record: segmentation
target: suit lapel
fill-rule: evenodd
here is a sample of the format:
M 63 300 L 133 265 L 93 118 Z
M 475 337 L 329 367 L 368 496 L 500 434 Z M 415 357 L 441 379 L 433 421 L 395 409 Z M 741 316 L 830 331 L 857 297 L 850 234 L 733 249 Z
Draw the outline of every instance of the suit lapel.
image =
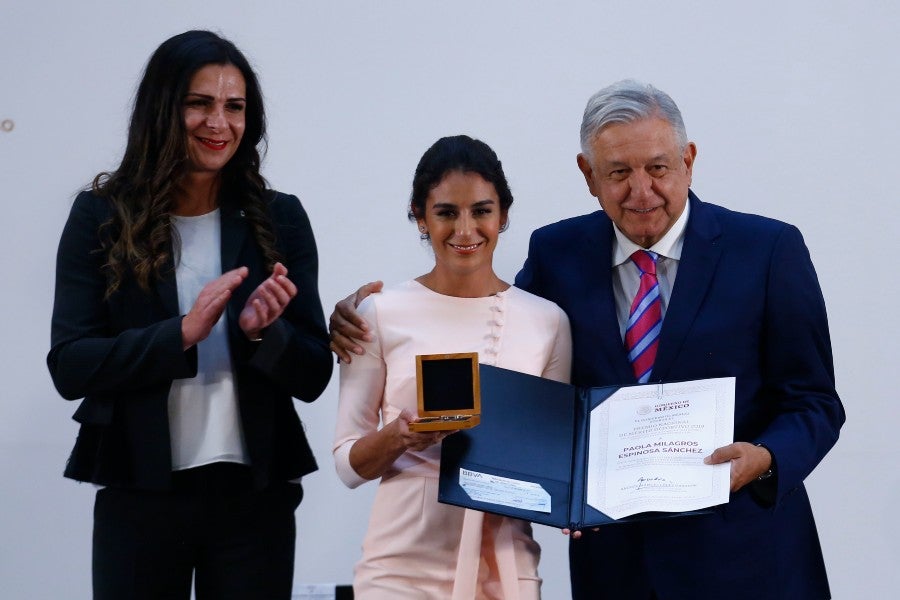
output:
M 618 320 L 612 281 L 613 224 L 604 213 L 600 213 L 603 218 L 602 224 L 594 230 L 594 234 L 586 246 L 585 261 L 582 267 L 586 284 L 585 296 L 589 301 L 594 321 L 591 328 L 596 332 L 596 341 L 602 354 L 608 357 L 607 361 L 598 363 L 597 368 L 603 368 L 603 364 L 609 364 L 616 370 L 616 381 L 627 381 L 634 378 L 618 327 L 607 327 L 609 323 L 617 324 Z M 602 374 L 601 380 L 608 380 L 608 374 Z M 587 273 L 595 273 L 600 270 L 599 274 L 591 276 Z
M 244 211 L 230 205 L 222 206 L 221 215 L 221 257 L 223 273 L 241 266 L 249 266 L 238 263 L 249 233 L 249 224 L 245 217 Z M 236 325 L 240 313 L 249 292 L 242 292 L 240 287 L 230 298 L 227 309 L 229 329 Z M 245 280 L 241 287 L 245 289 L 249 282 Z M 230 333 L 235 334 L 236 330 Z
M 713 278 L 721 253 L 721 246 L 718 239 L 721 234 L 721 228 L 715 217 L 691 191 L 689 197 L 691 212 L 685 233 L 683 249 L 670 302 L 663 323 L 658 351 L 653 370 L 652 380 L 664 380 L 673 362 L 677 356 L 700 309 Z
M 160 279 L 156 284 L 156 290 L 165 315 L 170 316 L 175 316 L 181 314 L 178 298 L 173 247 L 170 242 L 168 255 L 168 259 L 161 268 L 160 272 L 162 275 Z
M 223 273 L 240 266 L 237 261 L 247 237 L 249 226 L 242 210 L 224 205 L 221 209 L 221 260 Z
M 246 221 L 243 211 L 229 206 L 222 206 L 220 210 L 221 222 L 221 252 L 222 272 L 236 268 L 240 253 L 247 238 L 249 226 Z M 170 247 L 169 259 L 163 266 L 161 270 L 163 276 L 156 286 L 158 295 L 166 315 L 176 315 L 180 314 L 175 273 L 174 255 Z

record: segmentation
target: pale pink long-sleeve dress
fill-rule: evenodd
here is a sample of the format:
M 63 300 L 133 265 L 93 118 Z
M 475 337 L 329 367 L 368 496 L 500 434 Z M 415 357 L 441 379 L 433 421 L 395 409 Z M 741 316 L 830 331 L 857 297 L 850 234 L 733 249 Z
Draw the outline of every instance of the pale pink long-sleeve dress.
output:
M 441 295 L 412 280 L 367 298 L 358 308 L 371 327 L 376 340 L 365 345 L 366 354 L 341 367 L 340 395 L 334 452 L 337 473 L 350 488 L 366 482 L 349 465 L 349 451 L 355 441 L 396 418 L 403 407 L 416 414 L 415 355 L 478 351 L 480 362 L 561 381 L 568 381 L 571 364 L 571 339 L 567 315 L 554 304 L 513 287 L 487 298 L 461 298 Z M 357 600 L 539 599 L 541 580 L 536 572 L 540 553 L 528 522 L 442 504 L 437 501 L 440 448 L 439 444 L 421 452 L 407 451 L 380 480 L 362 548 L 362 557 L 355 569 L 354 592 Z

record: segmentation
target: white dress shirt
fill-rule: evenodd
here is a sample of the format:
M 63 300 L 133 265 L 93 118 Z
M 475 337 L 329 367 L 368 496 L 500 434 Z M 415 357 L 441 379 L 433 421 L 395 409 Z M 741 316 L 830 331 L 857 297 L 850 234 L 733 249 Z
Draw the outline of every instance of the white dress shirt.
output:
M 640 271 L 630 258 L 635 251 L 643 249 L 651 251 L 659 255 L 657 262 L 657 277 L 659 284 L 662 314 L 664 319 L 674 285 L 683 246 L 684 236 L 691 206 L 687 202 L 682 213 L 667 233 L 655 244 L 649 248 L 643 248 L 630 240 L 614 225 L 615 238 L 613 243 L 612 256 L 613 277 L 612 282 L 620 334 L 624 342 L 625 331 L 632 303 L 640 285 Z
M 168 402 L 172 455 L 172 470 L 180 470 L 221 461 L 249 464 L 245 448 L 226 329 L 226 318 L 223 313 L 208 336 L 197 345 L 198 369 L 196 377 L 187 379 L 176 379 L 171 386 Z M 176 279 L 179 308 L 182 314 L 188 313 L 205 285 L 222 274 L 220 212 L 216 210 L 200 216 L 173 216 L 173 225 L 180 239 L 180 249 L 176 257 Z

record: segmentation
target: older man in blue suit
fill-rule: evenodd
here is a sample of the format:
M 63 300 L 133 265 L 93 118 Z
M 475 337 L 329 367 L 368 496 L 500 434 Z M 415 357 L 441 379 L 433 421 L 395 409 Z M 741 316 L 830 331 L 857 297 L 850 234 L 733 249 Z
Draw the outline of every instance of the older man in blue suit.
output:
M 799 230 L 789 224 L 704 203 L 689 190 L 697 147 L 688 141 L 679 109 L 668 95 L 650 85 L 625 80 L 601 90 L 590 99 L 583 118 L 578 166 L 603 210 L 543 227 L 533 233 L 526 262 L 515 285 L 558 303 L 570 317 L 573 337 L 573 384 L 591 386 L 735 376 L 736 383 L 734 443 L 714 451 L 707 463 L 731 462 L 731 499 L 711 514 L 610 525 L 595 531 L 574 532 L 569 551 L 574 598 L 638 600 L 828 599 L 830 594 L 817 532 L 803 482 L 837 440 L 845 413 L 834 387 L 833 365 L 824 301 L 810 257 Z M 347 299 L 332 317 L 332 346 L 344 359 L 360 348 L 347 338 L 366 334 Z M 640 332 L 643 339 L 630 340 L 629 328 L 638 329 L 638 299 L 655 303 L 655 322 Z M 379 288 L 371 284 L 360 289 L 359 296 Z M 649 270 L 653 287 L 644 286 Z
M 689 190 L 697 147 L 687 139 L 680 111 L 668 95 L 648 85 L 626 80 L 600 91 L 588 103 L 583 120 L 578 165 L 603 210 L 541 228 L 532 235 L 528 258 L 515 284 L 558 303 L 570 317 L 573 336 L 573 383 L 587 387 L 636 381 L 623 342 L 641 272 L 629 257 L 645 249 L 655 254 L 662 317 L 649 381 L 664 381 L 736 376 L 735 443 L 715 451 L 708 463 L 731 462 L 731 501 L 710 515 L 608 526 L 571 542 L 570 553 L 574 598 L 671 599 L 822 599 L 830 597 L 821 551 L 803 481 L 835 443 L 845 415 L 834 386 L 832 359 L 824 301 L 803 237 L 794 226 L 758 216 L 738 213 L 701 201 Z

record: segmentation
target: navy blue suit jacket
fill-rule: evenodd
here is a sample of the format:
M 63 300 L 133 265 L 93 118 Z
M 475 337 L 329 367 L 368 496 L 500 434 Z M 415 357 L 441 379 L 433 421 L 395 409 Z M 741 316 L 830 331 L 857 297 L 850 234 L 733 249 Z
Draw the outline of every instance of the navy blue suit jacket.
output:
M 652 381 L 671 381 L 736 376 L 734 440 L 763 444 L 773 452 L 778 477 L 767 486 L 752 483 L 731 496 L 730 502 L 709 515 L 608 526 L 571 544 L 573 595 L 585 598 L 649 598 L 652 589 L 661 598 L 829 598 L 829 592 L 818 539 L 803 482 L 836 441 L 845 415 L 834 386 L 832 359 L 825 307 L 818 280 L 800 232 L 793 226 L 767 218 L 739 213 L 702 202 L 691 192 L 691 209 L 675 284 L 663 324 Z M 612 283 L 613 224 L 603 211 L 542 227 L 532 235 L 527 259 L 515 285 L 558 303 L 570 317 L 573 339 L 573 383 L 581 387 L 635 383 L 618 326 Z
M 127 272 L 120 287 L 108 298 L 104 297 L 107 281 L 98 228 L 112 216 L 110 203 L 88 191 L 77 196 L 59 243 L 50 351 L 47 360 L 53 382 L 65 399 L 83 399 L 74 417 L 82 426 L 65 471 L 66 477 L 107 485 L 159 490 L 170 488 L 171 458 L 168 413 L 169 390 L 174 379 L 195 377 L 197 373 L 197 347 L 184 351 L 174 269 L 171 261 L 162 268 L 162 276 L 146 293 Z M 269 276 L 262 253 L 237 202 L 225 198 L 221 207 L 221 256 L 223 272 L 246 265 L 250 273 L 229 300 L 225 315 L 241 419 L 255 485 L 262 488 L 270 481 L 292 480 L 316 469 L 316 463 L 293 405 L 292 396 L 308 402 L 317 398 L 327 385 L 333 366 L 317 285 L 318 265 L 316 246 L 308 219 L 297 197 L 272 192 L 268 210 L 275 227 L 276 243 L 298 294 L 266 332 L 262 342 L 250 342 L 238 327 L 237 318 L 251 292 Z

